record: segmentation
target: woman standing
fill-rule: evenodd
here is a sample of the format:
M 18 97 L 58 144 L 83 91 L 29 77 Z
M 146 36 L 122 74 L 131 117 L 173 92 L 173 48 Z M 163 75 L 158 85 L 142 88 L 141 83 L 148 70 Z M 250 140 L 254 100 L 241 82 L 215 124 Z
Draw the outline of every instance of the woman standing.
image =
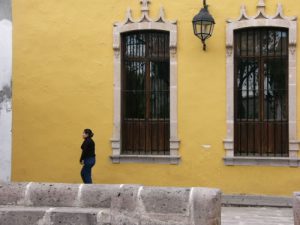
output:
M 92 168 L 95 164 L 95 144 L 92 138 L 94 134 L 93 133 L 90 129 L 85 129 L 82 135 L 84 140 L 81 146 L 82 152 L 80 159 L 80 164 L 84 166 L 83 167 L 81 171 L 81 175 L 82 179 L 85 184 L 92 184 Z

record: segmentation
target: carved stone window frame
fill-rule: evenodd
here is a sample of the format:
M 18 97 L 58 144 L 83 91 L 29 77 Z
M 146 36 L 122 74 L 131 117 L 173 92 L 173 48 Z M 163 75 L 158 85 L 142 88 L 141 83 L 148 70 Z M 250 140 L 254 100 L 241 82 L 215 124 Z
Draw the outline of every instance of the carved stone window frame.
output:
M 179 149 L 180 142 L 178 138 L 178 121 L 177 98 L 177 21 L 167 21 L 165 18 L 164 8 L 161 8 L 157 19 L 151 19 L 149 15 L 149 6 L 150 0 L 141 0 L 141 17 L 138 21 L 133 19 L 131 9 L 128 9 L 126 17 L 124 22 L 118 22 L 114 24 L 113 31 L 114 68 L 114 117 L 113 136 L 111 140 L 112 152 L 111 159 L 113 163 L 132 162 L 151 163 L 155 163 L 178 164 L 180 160 Z M 125 155 L 121 154 L 121 78 L 121 34 L 127 32 L 134 31 L 138 31 L 140 30 L 152 30 L 167 31 L 170 35 L 170 155 L 163 156 L 147 155 Z
M 227 110 L 226 114 L 227 132 L 227 136 L 223 143 L 226 154 L 224 161 L 225 165 L 258 165 L 281 166 L 300 166 L 300 159 L 298 158 L 299 146 L 299 141 L 297 138 L 297 121 L 296 117 L 297 111 L 297 105 L 296 96 L 297 89 L 296 78 L 297 74 L 296 67 L 297 63 L 296 58 L 297 28 L 297 17 L 286 17 L 283 13 L 283 8 L 281 4 L 278 4 L 277 13 L 273 16 L 268 16 L 265 12 L 265 4 L 264 0 L 259 0 L 257 7 L 257 14 L 253 18 L 247 15 L 245 5 L 241 6 L 241 10 L 240 17 L 236 20 L 228 20 L 226 30 L 226 72 L 227 92 L 226 96 L 227 100 Z M 234 154 L 234 50 L 233 52 L 234 44 L 234 31 L 238 29 L 247 28 L 251 27 L 274 27 L 287 28 L 289 31 L 289 63 L 288 67 L 289 73 L 289 147 L 289 157 L 285 158 L 253 157 L 235 157 Z

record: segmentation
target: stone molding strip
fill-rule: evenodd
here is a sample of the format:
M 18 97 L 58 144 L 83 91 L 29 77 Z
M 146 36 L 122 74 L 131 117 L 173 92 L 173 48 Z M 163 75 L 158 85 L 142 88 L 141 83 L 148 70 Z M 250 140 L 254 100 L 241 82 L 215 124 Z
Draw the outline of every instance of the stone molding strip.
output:
M 37 224 L 48 224 L 44 221 L 50 221 L 55 225 L 62 221 L 66 222 L 68 218 L 72 221 L 74 225 L 78 224 L 83 225 L 92 224 L 83 222 L 87 216 L 86 221 L 94 221 L 92 225 L 116 225 L 125 224 L 136 225 L 145 224 L 168 225 L 221 225 L 221 193 L 219 189 L 200 188 L 196 187 L 188 188 L 166 187 L 146 187 L 139 185 L 102 185 L 68 184 L 32 183 L 12 183 L 10 184 L 0 185 L 0 225 L 5 220 L 7 220 L 10 214 L 15 215 L 18 219 L 34 218 L 31 216 L 38 214 L 36 218 L 43 222 Z M 76 221 L 77 214 L 80 214 Z
M 265 166 L 284 167 L 300 167 L 300 159 L 296 159 L 287 157 L 238 157 L 234 156 L 236 157 L 224 157 L 223 160 L 225 165 L 228 166 Z
M 155 156 L 156 155 L 121 155 L 117 156 L 111 156 L 112 162 L 115 163 L 130 163 L 134 161 L 134 162 L 139 163 L 146 163 L 165 164 L 169 164 L 178 165 L 180 161 L 180 157 L 178 156 L 159 155 Z

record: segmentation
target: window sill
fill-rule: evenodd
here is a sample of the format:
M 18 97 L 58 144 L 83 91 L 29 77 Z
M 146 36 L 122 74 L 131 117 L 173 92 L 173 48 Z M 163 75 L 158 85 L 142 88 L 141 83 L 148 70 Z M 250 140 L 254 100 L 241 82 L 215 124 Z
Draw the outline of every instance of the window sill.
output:
M 123 163 L 140 163 L 159 164 L 165 164 L 178 165 L 180 161 L 181 157 L 180 156 L 160 155 L 119 155 L 117 156 L 110 156 L 112 163 L 116 164 Z
M 299 167 L 300 165 L 300 159 L 295 158 L 283 157 L 224 157 L 226 158 L 223 158 L 225 166 L 272 166 L 279 167 L 277 166 L 294 167 Z

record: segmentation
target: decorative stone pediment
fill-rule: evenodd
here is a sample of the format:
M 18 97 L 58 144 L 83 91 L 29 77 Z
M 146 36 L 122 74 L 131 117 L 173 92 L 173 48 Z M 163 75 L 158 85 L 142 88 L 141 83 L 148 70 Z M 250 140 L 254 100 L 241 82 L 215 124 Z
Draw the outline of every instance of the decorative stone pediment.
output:
M 113 47 L 115 50 L 115 55 L 118 56 L 120 48 L 120 34 L 126 32 L 138 30 L 159 30 L 166 31 L 170 32 L 170 48 L 172 51 L 172 56 L 177 47 L 177 20 L 167 20 L 165 17 L 165 12 L 163 7 L 160 8 L 159 14 L 157 18 L 151 18 L 149 12 L 150 11 L 149 6 L 150 0 L 140 0 L 141 8 L 141 16 L 139 19 L 135 20 L 132 15 L 132 11 L 129 7 L 126 14 L 124 22 L 118 22 L 114 23 L 114 40 Z
M 270 16 L 265 13 L 265 10 L 266 6 L 264 0 L 259 0 L 258 4 L 257 5 L 257 14 L 254 16 L 248 16 L 247 12 L 246 11 L 246 6 L 244 5 L 241 6 L 240 15 L 238 19 L 236 20 L 227 20 L 228 23 L 231 23 L 239 21 L 248 20 L 267 19 L 279 19 L 283 20 L 296 21 L 297 19 L 297 17 L 288 17 L 284 15 L 283 10 L 282 4 L 278 4 L 277 11 L 274 16 Z
M 283 12 L 283 8 L 282 4 L 278 4 L 277 10 L 275 15 L 267 15 L 265 11 L 266 6 L 264 0 L 259 0 L 257 6 L 257 12 L 255 16 L 249 16 L 247 13 L 245 4 L 241 6 L 240 15 L 235 21 L 231 19 L 227 20 L 227 29 L 226 42 L 227 56 L 231 56 L 233 45 L 233 34 L 234 30 L 250 27 L 280 27 L 289 29 L 289 45 L 291 53 L 294 53 L 297 41 L 296 37 L 297 35 L 297 17 L 293 16 L 291 17 L 285 16 Z
M 132 10 L 129 8 L 128 8 L 125 19 L 123 22 L 119 22 L 115 23 L 115 26 L 123 26 L 127 24 L 148 22 L 164 23 L 171 24 L 175 24 L 177 23 L 176 19 L 175 21 L 169 21 L 165 19 L 165 12 L 163 7 L 160 8 L 159 14 L 157 18 L 151 18 L 149 14 L 149 6 L 150 0 L 142 0 L 140 1 L 141 5 L 141 16 L 138 20 L 134 20 L 132 16 Z

